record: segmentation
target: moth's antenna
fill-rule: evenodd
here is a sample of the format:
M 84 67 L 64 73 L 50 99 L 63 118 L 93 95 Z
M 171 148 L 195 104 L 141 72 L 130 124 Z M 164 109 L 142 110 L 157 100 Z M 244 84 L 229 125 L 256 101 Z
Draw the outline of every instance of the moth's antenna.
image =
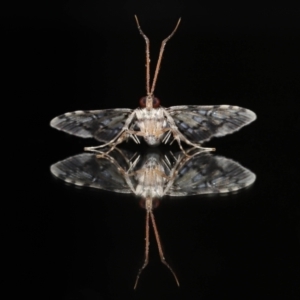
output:
M 175 33 L 180 23 L 181 19 L 180 17 L 179 19 L 174 30 L 173 31 L 167 38 L 163 40 L 161 46 L 158 59 L 154 76 L 153 80 L 150 94 L 153 94 L 155 87 L 158 75 L 161 62 L 162 58 L 162 57 L 166 43 L 168 42 Z
M 178 286 L 180 285 L 177 277 L 175 273 L 168 263 L 167 263 L 165 258 L 164 255 L 159 235 L 154 216 L 152 209 L 153 203 L 152 198 L 148 198 L 145 200 L 146 216 L 146 222 L 145 243 L 145 258 L 144 262 L 142 266 L 139 270 L 136 279 L 134 287 L 134 289 L 136 289 L 139 279 L 140 276 L 142 272 L 146 267 L 148 265 L 149 259 L 149 244 L 150 246 L 149 237 L 149 216 L 150 214 L 152 225 L 153 227 L 156 240 L 161 261 L 171 272 L 173 275 Z
M 166 261 L 161 244 L 159 235 L 155 220 L 154 215 L 151 209 L 150 213 L 152 224 L 154 230 L 155 236 L 157 243 L 159 253 L 161 261 L 171 272 L 173 275 L 178 286 L 180 286 L 179 281 L 175 273 L 171 267 Z
M 149 260 L 149 244 L 150 246 L 149 237 L 149 212 L 147 209 L 146 216 L 146 224 L 145 229 L 146 227 L 145 238 L 145 259 L 143 264 L 141 268 L 139 269 L 134 286 L 134 289 L 136 289 L 139 279 L 140 276 L 142 272 L 148 264 Z
M 144 33 L 141 28 L 137 17 L 138 16 L 134 15 L 137 25 L 138 29 L 140 33 L 143 37 L 145 39 L 146 47 L 146 87 L 147 95 L 150 95 L 150 42 L 148 38 Z

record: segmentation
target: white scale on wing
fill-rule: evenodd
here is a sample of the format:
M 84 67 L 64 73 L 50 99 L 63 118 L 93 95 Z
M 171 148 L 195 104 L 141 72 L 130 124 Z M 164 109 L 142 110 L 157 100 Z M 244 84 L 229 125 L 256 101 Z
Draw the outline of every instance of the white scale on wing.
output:
M 113 109 L 89 111 L 78 111 L 66 113 L 53 119 L 50 124 L 54 128 L 61 130 L 70 134 L 86 138 L 94 137 L 97 140 L 104 143 L 96 147 L 86 147 L 85 150 L 97 152 L 102 147 L 111 146 L 110 151 L 117 145 L 131 137 L 138 145 L 141 136 L 150 146 L 156 146 L 162 143 L 172 143 L 175 139 L 184 152 L 181 143 L 182 142 L 205 151 L 212 151 L 216 149 L 212 148 L 205 148 L 201 147 L 201 143 L 208 140 L 213 137 L 218 137 L 235 132 L 256 119 L 255 113 L 250 110 L 236 106 L 227 105 L 211 106 L 197 106 L 193 105 L 181 106 L 175 106 L 167 108 L 160 106 L 160 102 L 154 95 L 154 91 L 165 46 L 168 41 L 175 33 L 180 23 L 180 18 L 172 33 L 165 39 L 162 42 L 152 84 L 150 89 L 150 43 L 148 38 L 143 32 L 139 24 L 137 17 L 135 15 L 138 29 L 145 41 L 146 45 L 146 87 L 147 95 L 140 100 L 140 107 L 136 109 Z
M 171 266 L 166 262 L 154 216 L 153 210 L 159 203 L 159 199 L 166 195 L 173 196 L 180 196 L 227 193 L 236 191 L 251 185 L 256 179 L 256 175 L 235 161 L 219 156 L 214 156 L 207 152 L 194 148 L 188 150 L 188 157 L 182 152 L 165 156 L 151 152 L 142 157 L 138 155 L 116 148 L 108 154 L 104 152 L 102 154 L 84 153 L 70 157 L 51 166 L 51 173 L 68 183 L 76 185 L 96 188 L 121 193 L 131 193 L 142 198 L 146 213 L 145 252 L 145 260 L 138 273 L 134 287 L 136 288 L 139 278 L 149 259 L 149 227 L 150 219 L 153 227 L 161 260 L 172 273 L 178 286 L 179 281 Z

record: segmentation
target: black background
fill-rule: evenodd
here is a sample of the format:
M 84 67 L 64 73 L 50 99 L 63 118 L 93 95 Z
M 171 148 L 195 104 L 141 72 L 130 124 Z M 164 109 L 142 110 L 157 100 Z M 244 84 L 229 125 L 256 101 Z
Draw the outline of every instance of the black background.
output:
M 275 3 L 270 6 L 250 2 L 236 3 L 214 1 L 199 3 L 195 1 L 90 1 L 49 1 L 13 3 L 9 9 L 2 10 L 4 62 L 2 144 L 6 152 L 3 173 L 8 183 L 2 186 L 3 202 L 13 205 L 6 213 L 4 229 L 10 239 L 2 245 L 10 251 L 3 259 L 9 266 L 6 278 L 14 286 L 5 288 L 12 296 L 21 295 L 34 299 L 255 299 L 259 296 L 277 299 L 299 299 L 300 238 L 299 219 L 299 147 L 299 45 L 299 8 Z M 142 28 L 151 40 L 152 70 L 155 65 L 161 40 L 172 31 L 180 16 L 182 22 L 176 34 L 167 44 L 157 85 L 156 94 L 163 106 L 229 104 L 245 107 L 254 111 L 259 117 L 254 123 L 232 135 L 210 141 L 208 145 L 217 147 L 217 154 L 232 158 L 257 174 L 257 180 L 252 187 L 235 195 L 173 199 L 165 198 L 155 213 L 166 256 L 178 275 L 182 287 L 177 287 L 171 274 L 159 261 L 155 241 L 151 240 L 149 265 L 142 275 L 137 290 L 133 291 L 135 276 L 143 261 L 145 212 L 139 207 L 139 198 L 69 186 L 50 175 L 49 166 L 57 161 L 81 152 L 84 146 L 97 145 L 95 141 L 82 140 L 54 130 L 48 125 L 52 117 L 74 110 L 137 107 L 139 98 L 145 95 L 144 42 L 136 28 L 133 14 L 138 15 Z

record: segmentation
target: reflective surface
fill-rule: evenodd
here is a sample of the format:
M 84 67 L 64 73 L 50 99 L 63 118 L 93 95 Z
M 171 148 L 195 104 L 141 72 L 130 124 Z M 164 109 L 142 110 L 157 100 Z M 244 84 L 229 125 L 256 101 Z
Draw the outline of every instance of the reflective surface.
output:
M 298 110 L 299 100 L 299 14 L 297 9 L 285 4 L 260 5 L 230 5 L 226 3 L 205 2 L 193 1 L 182 7 L 177 1 L 161 2 L 149 1 L 145 5 L 138 1 L 109 1 L 105 2 L 88 0 L 60 2 L 19 3 L 3 13 L 3 72 L 4 76 L 2 105 L 3 117 L 2 147 L 4 151 L 3 162 L 2 206 L 4 239 L 2 243 L 8 254 L 2 257 L 8 268 L 4 270 L 3 292 L 18 300 L 28 294 L 33 299 L 195 299 L 256 299 L 258 294 L 266 299 L 299 299 L 300 266 L 299 153 L 298 143 L 300 123 Z M 145 211 L 138 206 L 139 198 L 130 194 L 114 193 L 99 189 L 85 188 L 67 184 L 51 175 L 49 165 L 82 152 L 86 146 L 97 146 L 98 142 L 73 137 L 50 128 L 49 120 L 67 111 L 118 108 L 127 107 L 134 110 L 145 93 L 144 43 L 137 31 L 133 15 L 138 14 L 141 25 L 151 40 L 152 73 L 161 40 L 169 34 L 180 16 L 182 20 L 175 37 L 168 42 L 156 88 L 156 95 L 164 107 L 190 104 L 194 105 L 231 104 L 249 108 L 257 114 L 258 119 L 240 131 L 222 138 L 214 138 L 203 146 L 216 148 L 215 155 L 232 158 L 256 174 L 257 178 L 253 185 L 236 193 L 218 194 L 184 197 L 164 197 L 154 212 L 166 258 L 180 280 L 179 289 L 168 269 L 161 264 L 153 232 L 150 232 L 150 262 L 142 274 L 137 289 L 133 290 L 134 281 L 144 259 Z M 163 149 L 175 153 L 179 150 L 175 144 Z M 134 153 L 137 145 L 122 143 Z M 148 148 L 141 142 L 138 151 Z
M 166 262 L 152 209 L 159 204 L 152 202 L 167 195 L 172 196 L 182 196 L 225 193 L 233 192 L 251 185 L 255 180 L 256 176 L 251 172 L 232 160 L 222 157 L 213 155 L 205 151 L 200 151 L 196 148 L 174 154 L 170 152 L 164 155 L 157 150 L 149 150 L 143 155 L 116 148 L 106 152 L 97 154 L 91 153 L 84 153 L 70 157 L 51 166 L 51 173 L 68 183 L 80 186 L 96 188 L 118 193 L 131 193 L 142 198 L 146 210 L 145 261 L 138 273 L 134 287 L 136 289 L 140 275 L 149 262 L 149 228 L 150 218 L 153 227 L 161 261 L 172 273 L 178 286 L 180 285 L 177 276 L 170 265 Z

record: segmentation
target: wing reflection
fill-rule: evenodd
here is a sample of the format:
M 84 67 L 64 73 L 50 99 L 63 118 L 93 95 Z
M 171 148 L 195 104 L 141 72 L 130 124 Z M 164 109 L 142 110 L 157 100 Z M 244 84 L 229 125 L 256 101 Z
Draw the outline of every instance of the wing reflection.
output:
M 181 152 L 174 154 L 169 152 L 166 156 L 154 150 L 143 155 L 116 148 L 108 154 L 104 152 L 99 154 L 93 153 L 84 153 L 73 156 L 52 165 L 51 170 L 52 174 L 66 182 L 76 185 L 90 187 L 121 193 L 132 193 L 142 198 L 146 210 L 145 261 L 138 273 L 134 287 L 136 288 L 141 272 L 148 265 L 149 251 L 149 223 L 151 219 L 161 260 L 169 269 L 173 275 L 178 285 L 180 285 L 176 275 L 165 259 L 162 248 L 153 212 L 155 204 L 154 200 L 159 199 L 166 195 L 173 196 L 184 196 L 217 193 L 227 193 L 239 190 L 252 184 L 256 178 L 255 174 L 234 161 L 220 156 L 214 156 L 208 152 L 193 148 L 188 151 L 188 156 Z
M 116 149 L 108 154 L 82 153 L 58 162 L 51 166 L 51 170 L 52 174 L 66 182 L 76 185 L 96 188 L 121 193 L 131 193 L 144 198 L 160 198 L 165 195 L 176 196 L 183 196 L 214 193 L 226 193 L 239 190 L 252 184 L 256 178 L 255 174 L 234 161 L 220 156 L 216 156 L 204 151 L 199 153 L 198 149 L 192 149 L 187 156 L 180 152 L 174 155 L 171 152 L 167 155 L 163 155 L 157 151 L 149 152 L 143 155 L 126 151 L 124 150 Z

